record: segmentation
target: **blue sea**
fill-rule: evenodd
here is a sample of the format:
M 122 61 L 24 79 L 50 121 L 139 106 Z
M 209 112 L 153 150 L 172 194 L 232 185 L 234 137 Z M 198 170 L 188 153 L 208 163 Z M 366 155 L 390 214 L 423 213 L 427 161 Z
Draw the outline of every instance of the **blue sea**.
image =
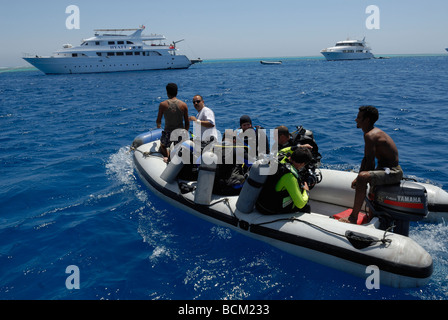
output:
M 363 279 L 293 256 L 263 243 L 190 215 L 159 199 L 140 181 L 134 169 L 129 148 L 135 136 L 155 127 L 158 106 L 166 97 L 165 85 L 172 81 L 179 85 L 178 99 L 186 101 L 192 114 L 196 113 L 190 101 L 195 94 L 203 95 L 206 105 L 214 110 L 219 131 L 238 128 L 240 115 L 249 114 L 255 124 L 270 129 L 282 124 L 292 129 L 300 125 L 314 132 L 324 167 L 345 170 L 358 169 L 363 155 L 363 134 L 356 126 L 355 119 L 360 105 L 370 104 L 378 107 L 381 116 L 376 125 L 392 136 L 399 148 L 401 165 L 407 176 L 448 189 L 448 55 L 430 56 L 392 56 L 388 59 L 330 62 L 320 58 L 283 58 L 283 65 L 261 65 L 257 59 L 205 61 L 186 70 L 175 70 L 78 75 L 46 75 L 33 69 L 20 72 L 0 72 L 0 300 L 341 300 L 444 300 L 448 298 L 448 226 L 446 220 L 411 223 L 410 235 L 433 256 L 434 274 L 428 284 L 421 288 L 399 289 L 382 286 L 378 289 L 368 289 Z

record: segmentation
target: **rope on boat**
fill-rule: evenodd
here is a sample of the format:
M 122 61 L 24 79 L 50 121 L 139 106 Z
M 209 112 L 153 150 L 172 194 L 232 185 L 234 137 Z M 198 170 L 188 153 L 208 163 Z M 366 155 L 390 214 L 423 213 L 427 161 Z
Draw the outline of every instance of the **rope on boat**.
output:
M 345 238 L 357 249 L 363 249 L 367 247 L 371 246 L 377 243 L 381 243 L 385 245 L 391 244 L 392 240 L 386 238 L 388 232 L 394 228 L 394 225 L 393 225 L 386 229 L 381 239 L 374 238 L 364 234 L 348 230 L 343 234 L 326 229 L 320 226 L 310 222 L 302 220 L 296 217 L 283 218 L 275 219 L 270 221 L 252 224 L 250 224 L 243 220 L 238 217 L 232 209 L 228 198 L 224 198 L 211 203 L 208 207 L 212 206 L 221 202 L 225 203 L 231 211 L 233 217 L 237 219 L 240 226 L 244 225 L 244 229 L 250 231 L 251 226 L 260 226 L 273 223 L 282 221 L 295 222 L 295 221 L 300 222 L 334 235 Z M 187 200 L 193 203 L 192 201 L 187 199 L 184 197 Z
M 318 225 L 300 219 L 295 217 L 291 217 L 289 218 L 284 218 L 276 219 L 271 221 L 249 225 L 259 226 L 273 223 L 281 221 L 287 221 L 292 222 L 297 221 L 319 229 L 325 232 L 333 234 L 337 236 L 346 238 L 354 247 L 358 249 L 362 249 L 372 245 L 376 243 L 380 243 L 387 245 L 393 241 L 390 239 L 386 239 L 387 232 L 393 229 L 394 226 L 387 228 L 384 233 L 382 239 L 375 238 L 359 233 L 348 230 L 343 234 L 338 233 L 324 228 Z

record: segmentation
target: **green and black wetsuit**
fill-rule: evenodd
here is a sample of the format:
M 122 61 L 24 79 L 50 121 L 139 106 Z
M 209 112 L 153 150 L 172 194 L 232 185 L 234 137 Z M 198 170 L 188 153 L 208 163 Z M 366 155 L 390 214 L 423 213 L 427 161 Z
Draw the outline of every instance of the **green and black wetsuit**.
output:
M 307 190 L 301 188 L 300 185 L 301 184 L 299 175 L 296 169 L 287 161 L 287 157 L 285 157 L 280 161 L 278 170 L 276 174 L 269 176 L 261 192 L 256 204 L 258 210 L 263 213 L 268 214 L 278 214 L 304 211 L 302 210 L 308 211 L 307 205 L 309 197 Z M 286 153 L 289 151 L 284 149 Z

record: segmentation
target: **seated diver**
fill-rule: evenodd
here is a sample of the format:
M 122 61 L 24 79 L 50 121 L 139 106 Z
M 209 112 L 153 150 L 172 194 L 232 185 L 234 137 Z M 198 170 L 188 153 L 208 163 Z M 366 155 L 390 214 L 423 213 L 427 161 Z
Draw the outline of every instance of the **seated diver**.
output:
M 258 143 L 260 137 L 264 134 L 263 140 L 266 144 L 265 150 L 261 149 L 264 154 L 269 150 L 268 142 L 262 127 L 258 126 L 252 126 L 252 119 L 247 115 L 240 116 L 240 127 L 236 130 L 224 133 L 221 145 L 216 145 L 214 150 L 222 161 L 218 166 L 213 191 L 215 194 L 224 195 L 236 195 L 240 193 L 251 166 L 255 162 L 259 152 Z
M 247 152 L 254 158 L 258 157 L 260 153 L 267 154 L 269 153 L 269 142 L 266 135 L 265 131 L 263 127 L 257 125 L 253 127 L 251 118 L 247 115 L 240 116 L 240 128 L 236 132 L 235 142 L 238 144 L 242 144 L 248 147 Z M 260 144 L 264 142 L 264 146 Z
M 303 168 L 312 160 L 312 154 L 308 148 L 296 148 L 292 154 L 286 157 L 281 160 L 276 174 L 269 176 L 260 194 L 256 203 L 256 207 L 261 213 L 268 214 L 280 214 L 296 212 L 310 212 L 308 203 L 309 195 L 309 188 L 307 182 L 302 181 L 298 172 Z

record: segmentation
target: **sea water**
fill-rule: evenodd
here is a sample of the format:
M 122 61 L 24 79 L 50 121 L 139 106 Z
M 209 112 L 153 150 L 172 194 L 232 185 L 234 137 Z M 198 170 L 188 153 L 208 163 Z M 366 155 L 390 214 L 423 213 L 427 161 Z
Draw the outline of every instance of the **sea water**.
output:
M 250 115 L 254 124 L 270 129 L 285 124 L 292 131 L 299 124 L 314 132 L 325 168 L 357 171 L 363 156 L 363 133 L 356 126 L 355 119 L 360 105 L 372 104 L 378 107 L 381 116 L 376 125 L 390 134 L 398 146 L 401 166 L 408 177 L 448 189 L 448 137 L 446 132 L 448 119 L 448 55 L 435 56 L 395 56 L 388 59 L 331 62 L 315 58 L 283 59 L 283 65 L 262 65 L 256 60 L 205 61 L 186 70 L 174 70 L 76 75 L 45 75 L 38 71 L 0 72 L 0 299 L 77 299 L 230 300 L 247 299 L 276 300 L 377 299 L 386 300 L 409 299 L 429 300 L 448 299 L 448 227 L 445 220 L 411 223 L 410 235 L 433 256 L 434 274 L 428 284 L 422 288 L 398 289 L 382 286 L 378 289 L 367 289 L 366 280 L 299 258 L 220 226 L 201 220 L 157 198 L 139 179 L 134 169 L 129 147 L 134 137 L 154 127 L 159 103 L 166 98 L 165 84 L 173 81 L 179 85 L 178 98 L 187 103 L 191 114 L 196 114 L 191 102 L 194 95 L 202 95 L 206 105 L 215 111 L 217 127 L 220 131 L 238 128 L 240 115 Z

